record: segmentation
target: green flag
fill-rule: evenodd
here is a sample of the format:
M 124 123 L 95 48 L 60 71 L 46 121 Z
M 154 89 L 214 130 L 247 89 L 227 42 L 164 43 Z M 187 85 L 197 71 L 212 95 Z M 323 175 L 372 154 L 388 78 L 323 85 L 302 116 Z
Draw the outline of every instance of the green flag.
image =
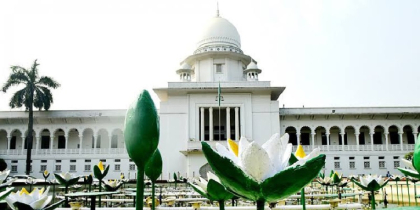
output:
M 219 81 L 218 90 L 218 105 L 220 108 L 221 100 L 221 88 L 220 83 Z

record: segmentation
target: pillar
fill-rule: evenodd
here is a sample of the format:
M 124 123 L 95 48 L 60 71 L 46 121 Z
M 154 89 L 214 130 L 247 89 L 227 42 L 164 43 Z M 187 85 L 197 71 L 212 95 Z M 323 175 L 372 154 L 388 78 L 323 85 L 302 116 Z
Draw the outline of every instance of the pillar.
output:
M 68 135 L 64 137 L 66 138 L 65 141 L 65 154 L 67 154 L 68 146 L 69 137 L 71 136 Z
M 416 143 L 418 135 L 418 133 L 413 132 L 414 139 L 415 143 Z
M 38 149 L 40 146 L 39 145 L 39 141 L 41 137 L 40 136 L 36 136 L 36 143 L 35 150 L 35 154 L 38 154 Z
M 239 140 L 239 107 L 235 107 L 235 140 Z
M 358 152 L 360 150 L 359 141 L 359 137 L 360 133 L 356 132 L 355 131 L 355 136 L 357 148 L 356 149 Z
M 230 139 L 231 134 L 230 125 L 230 109 L 228 106 L 226 109 L 226 128 L 227 134 L 226 139 Z
M 79 154 L 82 154 L 82 145 L 83 135 L 79 135 Z
M 374 133 L 370 133 L 371 145 L 371 150 L 374 151 L 374 143 L 373 145 L 374 142 L 373 137 Z
M 326 134 L 327 146 L 327 151 L 329 151 L 329 142 L 330 134 L 331 133 L 327 132 L 326 132 L 325 136 Z
M 210 141 L 213 141 L 213 135 L 214 137 L 213 132 L 213 109 L 211 106 L 209 109 L 209 137 Z
M 109 135 L 109 149 L 108 153 L 112 154 L 111 153 L 112 144 L 111 146 L 112 143 L 112 135 L 113 134 Z
M 51 135 L 50 138 L 50 151 L 51 155 L 53 153 L 52 149 L 53 151 L 53 145 L 54 135 Z
M 21 154 L 23 155 L 24 154 L 25 142 L 26 136 L 22 135 L 22 145 Z
M 316 133 L 311 133 L 311 137 L 312 151 L 314 149 L 315 145 L 315 137 Z
M 341 141 L 342 151 L 346 150 L 345 149 L 344 141 L 345 133 L 340 133 L 341 137 Z
M 201 123 L 200 129 L 201 133 L 200 131 L 200 140 L 203 141 L 205 140 L 205 131 L 204 127 L 205 129 L 204 123 L 205 125 L 204 116 L 205 118 L 204 113 L 204 109 L 202 106 L 200 109 L 201 118 L 200 122 L 201 120 L 200 125 Z
M 388 148 L 388 137 L 389 133 L 387 132 L 384 133 L 385 137 L 385 141 L 386 145 L 385 143 L 386 149 L 386 151 L 390 150 Z
M 7 136 L 8 143 L 7 144 L 7 154 L 9 154 L 10 153 L 11 141 L 12 136 Z
M 296 133 L 297 141 L 297 145 L 300 145 L 300 137 L 301 133 L 299 132 Z
M 401 132 L 399 132 L 399 137 L 401 149 L 402 152 L 403 150 L 403 133 Z
M 99 133 L 96 138 L 94 140 L 94 145 L 93 146 L 94 150 L 94 154 L 96 154 L 97 148 L 97 140 L 99 137 Z

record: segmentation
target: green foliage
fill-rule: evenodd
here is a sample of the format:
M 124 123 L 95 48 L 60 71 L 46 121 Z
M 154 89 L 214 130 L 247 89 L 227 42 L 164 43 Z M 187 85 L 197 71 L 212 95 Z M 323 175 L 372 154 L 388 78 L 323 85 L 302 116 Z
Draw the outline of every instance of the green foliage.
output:
M 410 152 L 404 155 L 404 159 L 408 160 L 412 160 L 414 152 Z
M 157 149 L 147 163 L 145 167 L 145 173 L 148 178 L 154 183 L 158 179 L 162 172 L 162 159 L 160 151 Z
M 102 172 L 99 168 L 98 165 L 95 165 L 94 168 L 94 175 L 97 179 L 102 180 L 104 179 L 107 174 L 109 170 L 109 165 L 105 166 L 107 167 L 105 168 L 103 174 Z
M 5 171 L 3 170 L 7 169 L 7 164 L 4 159 L 0 158 L 0 171 Z
M 79 177 L 71 178 L 73 179 L 66 180 L 63 178 L 62 178 L 60 174 L 54 174 L 55 177 L 60 184 L 65 186 L 67 187 L 73 185 L 77 183 L 79 179 Z

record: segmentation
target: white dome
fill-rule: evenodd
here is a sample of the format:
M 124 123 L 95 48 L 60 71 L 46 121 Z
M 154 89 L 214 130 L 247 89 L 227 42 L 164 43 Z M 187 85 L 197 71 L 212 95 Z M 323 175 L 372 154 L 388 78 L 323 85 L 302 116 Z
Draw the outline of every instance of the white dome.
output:
M 181 65 L 179 69 L 191 70 L 191 66 L 187 63 L 185 62 L 182 64 Z
M 197 48 L 200 48 L 208 46 L 231 46 L 236 48 L 240 48 L 241 46 L 240 36 L 235 26 L 227 20 L 218 16 L 211 19 L 207 24 L 197 44 Z
M 251 59 L 251 61 L 249 65 L 248 65 L 246 69 L 248 70 L 253 69 L 259 69 L 256 63 Z

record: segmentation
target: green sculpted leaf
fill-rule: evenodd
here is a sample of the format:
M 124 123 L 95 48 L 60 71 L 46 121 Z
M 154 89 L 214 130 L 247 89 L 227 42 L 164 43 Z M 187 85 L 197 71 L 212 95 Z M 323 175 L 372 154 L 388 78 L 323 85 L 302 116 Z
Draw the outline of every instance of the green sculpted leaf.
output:
M 214 200 L 209 196 L 211 195 L 209 195 L 205 192 L 201 190 L 201 188 L 191 183 L 188 184 L 198 193 L 202 196 L 209 199 L 210 200 Z
M 362 189 L 366 191 L 369 191 L 369 189 L 365 186 L 361 184 L 361 183 L 357 181 L 353 178 L 350 180 L 357 185 Z
M 159 125 L 157 112 L 153 101 L 150 95 L 147 90 L 143 90 L 143 91 L 139 96 L 135 103 L 130 106 L 127 111 L 125 121 L 124 135 L 126 146 L 127 151 L 130 157 L 136 164 L 140 168 L 144 168 L 148 160 L 155 151 L 158 145 L 159 141 Z
M 12 191 L 14 188 L 12 187 L 13 188 L 8 188 L 4 191 L 1 191 L 0 194 L 0 201 L 4 200 Z
M 419 179 L 420 179 L 420 174 L 417 172 L 409 169 L 399 168 L 397 169 L 404 174 L 404 175 Z
M 96 166 L 95 164 L 93 169 L 95 178 L 99 179 L 100 180 L 104 179 L 103 178 L 102 172 L 101 171 L 97 165 Z
M 16 202 L 12 204 L 14 205 L 16 209 L 21 210 L 33 210 L 33 209 L 30 205 L 23 203 L 19 202 Z
M 147 163 L 145 167 L 145 173 L 149 179 L 153 182 L 156 182 L 157 178 L 158 179 L 162 172 L 162 158 L 159 150 L 157 148 Z
M 367 189 L 370 191 L 376 191 L 380 189 L 381 187 L 376 180 L 373 180 L 368 184 Z
M 68 186 L 69 186 L 73 185 L 77 183 L 80 177 L 75 177 L 75 178 L 68 180 Z
M 54 174 L 55 177 L 60 184 L 66 186 L 67 185 L 67 181 L 66 180 L 62 178 L 60 174 Z
M 416 141 L 414 150 L 412 163 L 413 163 L 414 168 L 418 171 L 420 170 L 420 135 L 419 135 L 417 140 Z
M 316 178 L 320 171 L 324 165 L 326 156 L 322 154 L 312 159 L 307 161 L 305 165 L 301 166 L 291 167 L 279 173 L 272 177 L 265 180 L 261 185 L 262 189 L 261 190 L 267 202 L 277 201 L 282 198 L 286 197 L 295 193 L 301 189 L 315 178 Z
M 209 164 L 216 174 L 220 179 L 223 185 L 230 190 L 243 197 L 255 201 L 262 197 L 258 183 L 254 180 L 249 177 L 229 159 L 221 156 L 216 152 L 205 142 L 201 142 L 203 152 Z
M 207 192 L 214 200 L 219 201 L 231 199 L 233 196 L 234 195 L 227 191 L 225 187 L 216 181 L 212 179 L 211 178 L 208 182 L 207 188 Z
M 294 154 L 292 152 L 289 160 L 289 165 L 291 165 L 298 161 L 298 160 Z
M 61 200 L 57 202 L 49 206 L 48 206 L 42 210 L 53 210 L 59 207 L 65 200 Z
M 178 179 L 176 173 L 173 173 L 173 177 L 175 181 L 176 183 Z

